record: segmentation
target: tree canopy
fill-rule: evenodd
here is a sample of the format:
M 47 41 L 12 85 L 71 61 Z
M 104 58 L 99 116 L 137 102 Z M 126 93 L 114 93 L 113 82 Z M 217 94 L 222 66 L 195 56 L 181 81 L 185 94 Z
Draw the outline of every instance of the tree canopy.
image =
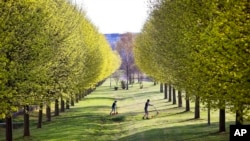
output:
M 12 112 L 17 110 L 20 105 L 26 105 L 50 101 L 60 96 L 67 97 L 74 96 L 74 94 L 80 93 L 89 88 L 94 86 L 99 82 L 106 78 L 119 68 L 121 62 L 118 54 L 113 51 L 105 38 L 91 22 L 86 16 L 85 12 L 81 10 L 67 1 L 63 0 L 42 0 L 38 1 L 30 0 L 16 1 L 8 0 L 0 2 L 0 63 L 0 119 L 11 115 Z
M 250 101 L 249 96 L 250 89 L 249 68 L 250 53 L 249 48 L 249 22 L 250 18 L 249 3 L 247 0 L 240 1 L 240 0 L 235 1 L 225 0 L 220 1 L 214 0 L 205 1 L 187 0 L 180 1 L 162 0 L 154 5 L 150 15 L 142 31 L 136 39 L 134 52 L 135 56 L 135 60 L 140 69 L 159 81 L 172 84 L 179 88 L 199 96 L 203 102 L 213 102 L 212 107 L 217 108 L 223 106 L 220 102 L 221 100 L 226 102 L 232 112 L 243 109 L 248 110 Z

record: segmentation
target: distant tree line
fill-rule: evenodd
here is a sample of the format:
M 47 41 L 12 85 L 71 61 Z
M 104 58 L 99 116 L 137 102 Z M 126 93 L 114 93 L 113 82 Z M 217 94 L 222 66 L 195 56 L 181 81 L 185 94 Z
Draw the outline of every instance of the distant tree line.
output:
M 139 83 L 143 82 L 142 81 L 142 77 L 143 75 L 136 65 L 134 59 L 134 52 L 133 54 L 134 42 L 136 37 L 138 33 L 134 33 L 128 32 L 127 33 L 121 34 L 119 39 L 116 43 L 115 45 L 115 49 L 119 54 L 121 58 L 122 62 L 121 63 L 120 69 L 124 71 L 124 74 L 122 75 L 126 76 L 126 88 L 127 90 L 129 85 L 133 85 L 135 82 L 136 81 Z M 124 79 L 123 81 L 125 81 Z

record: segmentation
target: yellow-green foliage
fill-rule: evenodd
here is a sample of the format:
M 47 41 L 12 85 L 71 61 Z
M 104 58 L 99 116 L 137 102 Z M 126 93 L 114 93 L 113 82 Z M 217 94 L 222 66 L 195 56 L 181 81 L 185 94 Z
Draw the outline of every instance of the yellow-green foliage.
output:
M 38 103 L 51 100 L 60 96 L 67 98 L 84 91 L 84 90 L 93 86 L 100 81 L 106 78 L 114 72 L 120 66 L 120 60 L 116 53 L 113 52 L 105 38 L 86 17 L 84 11 L 80 11 L 76 6 L 71 5 L 68 1 L 62 0 L 24 0 L 20 1 L 0 1 L 0 66 L 0 118 L 10 114 L 20 105 Z
M 246 0 L 241 1 L 239 0 L 234 1 L 224 0 L 219 1 L 215 0 L 203 1 L 189 0 L 177 1 L 161 0 L 154 8 L 140 35 L 136 39 L 135 57 L 136 63 L 140 69 L 161 82 L 170 83 L 179 88 L 201 97 L 202 101 L 206 102 L 209 101 L 214 108 L 221 107 L 219 100 L 226 100 L 227 104 L 233 105 L 231 111 L 250 108 L 246 105 L 250 103 L 249 95 L 250 91 L 250 79 L 249 77 L 250 71 L 249 67 L 250 63 L 249 41 L 250 37 L 249 31 L 249 19 L 250 15 L 249 10 L 249 2 Z

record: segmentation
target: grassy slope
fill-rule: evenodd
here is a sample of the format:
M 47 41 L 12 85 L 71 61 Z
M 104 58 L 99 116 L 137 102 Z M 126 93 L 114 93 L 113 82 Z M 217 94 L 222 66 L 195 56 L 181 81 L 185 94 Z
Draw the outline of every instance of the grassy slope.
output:
M 212 113 L 211 125 L 207 127 L 206 114 L 205 110 L 201 110 L 201 119 L 195 120 L 194 121 L 193 104 L 191 104 L 192 112 L 184 112 L 185 108 L 178 108 L 166 99 L 163 99 L 163 93 L 159 93 L 159 85 L 153 86 L 153 82 L 144 82 L 144 89 L 139 89 L 139 85 L 137 84 L 132 87 L 128 90 L 121 90 L 115 91 L 109 87 L 109 82 L 105 83 L 94 92 L 76 104 L 64 113 L 60 113 L 60 116 L 56 117 L 52 117 L 52 122 L 44 122 L 42 129 L 36 129 L 36 112 L 31 114 L 31 137 L 23 138 L 22 135 L 23 129 L 14 129 L 14 140 L 17 141 L 29 140 L 36 141 L 108 141 L 116 140 L 123 141 L 182 141 L 186 140 L 191 141 L 225 141 L 229 140 L 229 131 L 228 127 L 234 119 L 233 115 L 227 114 L 227 132 L 218 134 L 218 110 Z M 147 99 L 151 99 L 151 104 L 154 104 L 160 114 L 149 120 L 142 120 L 144 104 Z M 111 105 L 114 100 L 118 100 L 118 110 L 119 114 L 114 116 L 108 116 L 111 109 Z M 3 128 L 0 128 L 0 140 L 4 140 L 4 132 Z M 157 114 L 153 107 L 150 107 L 151 115 Z M 14 120 L 22 120 L 21 117 Z

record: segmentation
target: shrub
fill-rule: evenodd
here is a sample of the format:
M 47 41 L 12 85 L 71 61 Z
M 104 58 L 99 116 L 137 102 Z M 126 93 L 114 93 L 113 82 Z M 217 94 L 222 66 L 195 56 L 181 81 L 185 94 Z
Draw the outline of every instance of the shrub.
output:
M 123 79 L 121 82 L 121 86 L 123 90 L 124 89 L 126 88 L 126 83 Z

